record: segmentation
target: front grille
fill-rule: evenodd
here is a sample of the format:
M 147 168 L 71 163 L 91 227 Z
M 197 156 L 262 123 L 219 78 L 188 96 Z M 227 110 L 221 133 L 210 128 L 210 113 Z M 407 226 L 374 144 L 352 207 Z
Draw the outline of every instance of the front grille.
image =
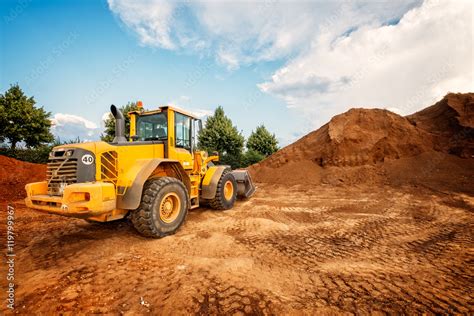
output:
M 77 158 L 69 158 L 64 155 L 61 156 L 56 154 L 50 157 L 47 167 L 48 195 L 62 195 L 64 186 L 78 182 L 77 181 Z

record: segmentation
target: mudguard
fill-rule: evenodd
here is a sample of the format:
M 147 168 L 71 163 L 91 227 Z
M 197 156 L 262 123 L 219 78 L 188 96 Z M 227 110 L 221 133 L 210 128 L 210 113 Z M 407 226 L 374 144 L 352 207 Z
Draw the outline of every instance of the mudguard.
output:
M 214 199 L 217 189 L 218 182 L 222 175 L 225 170 L 231 170 L 230 166 L 222 165 L 217 166 L 210 166 L 202 182 L 201 199 Z M 252 196 L 256 190 L 250 175 L 247 170 L 234 170 L 230 172 L 234 177 L 237 183 L 237 197 L 241 198 L 246 199 Z
M 150 176 L 160 164 L 167 163 L 175 165 L 178 169 L 181 175 L 185 181 L 183 181 L 189 192 L 190 188 L 190 184 L 189 177 L 178 160 L 166 159 L 138 159 L 135 163 L 127 172 L 125 177 L 121 177 L 127 182 L 117 183 L 117 208 L 130 210 L 134 210 L 138 208 L 140 204 L 144 184 Z
M 217 186 L 218 182 L 222 175 L 225 170 L 231 170 L 230 166 L 224 165 L 213 166 L 209 167 L 202 181 L 201 192 L 200 198 L 205 199 L 212 199 L 216 196 Z

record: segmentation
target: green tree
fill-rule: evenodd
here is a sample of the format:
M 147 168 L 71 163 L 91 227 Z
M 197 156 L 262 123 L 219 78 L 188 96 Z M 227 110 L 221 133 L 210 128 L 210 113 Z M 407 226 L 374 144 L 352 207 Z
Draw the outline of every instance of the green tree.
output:
M 263 124 L 256 128 L 256 130 L 252 132 L 247 141 L 247 145 L 246 146 L 249 151 L 254 151 L 261 154 L 265 157 L 271 155 L 276 152 L 279 148 L 278 147 L 278 142 L 274 134 L 270 134 L 270 133 Z
M 110 112 L 109 115 L 104 121 L 105 125 L 105 130 L 101 137 L 101 141 L 112 142 L 115 135 L 115 119 Z M 125 138 L 129 139 L 130 125 L 130 118 L 128 115 L 129 112 L 138 110 L 137 103 L 135 102 L 129 102 L 124 106 L 120 107 L 119 110 L 123 113 L 125 120 Z
M 53 141 L 53 136 L 50 131 L 51 123 L 50 119 L 51 113 L 45 111 L 42 106 L 39 108 L 35 107 L 36 102 L 33 97 L 27 97 L 17 83 L 9 88 L 4 94 L 0 94 L 0 141 L 8 140 L 11 150 L 15 150 L 18 143 L 23 141 L 27 147 L 35 147 Z
M 242 167 L 247 167 L 254 164 L 259 162 L 265 158 L 265 156 L 258 152 L 253 150 L 247 150 L 243 155 L 242 163 Z
M 242 152 L 244 145 L 244 138 L 238 130 L 236 126 L 233 126 L 232 122 L 225 114 L 223 109 L 220 105 L 215 111 L 213 115 L 207 118 L 205 126 L 198 135 L 199 147 L 211 153 L 217 151 L 220 155 L 220 161 L 224 164 L 230 164 L 234 169 L 241 166 Z

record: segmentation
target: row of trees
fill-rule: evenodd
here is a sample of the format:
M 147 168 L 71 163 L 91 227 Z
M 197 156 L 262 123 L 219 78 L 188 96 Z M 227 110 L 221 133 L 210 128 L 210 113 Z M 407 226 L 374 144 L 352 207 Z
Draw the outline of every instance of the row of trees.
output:
M 219 106 L 215 111 L 213 115 L 207 118 L 205 126 L 198 136 L 199 147 L 210 152 L 217 151 L 221 156 L 221 162 L 230 165 L 234 168 L 243 167 L 253 164 L 272 154 L 278 150 L 278 143 L 275 136 L 268 131 L 263 124 L 257 127 L 251 134 L 245 143 L 245 138 L 232 123 L 232 121 L 225 114 L 223 108 Z M 247 151 L 244 151 L 244 143 L 246 146 Z
M 8 153 L 19 159 L 24 153 L 17 155 L 16 148 L 18 143 L 22 143 L 34 154 L 28 153 L 32 158 L 26 159 L 30 161 L 44 162 L 52 146 L 61 144 L 60 139 L 55 140 L 50 130 L 51 126 L 51 113 L 46 111 L 41 107 L 36 107 L 36 102 L 33 97 L 27 97 L 17 84 L 11 86 L 9 90 L 0 95 L 0 143 L 9 142 Z M 272 154 L 278 150 L 278 143 L 274 134 L 270 133 L 263 125 L 258 126 L 251 134 L 246 141 L 243 135 L 225 114 L 223 108 L 219 106 L 215 111 L 213 115 L 208 117 L 203 128 L 198 135 L 198 147 L 211 153 L 216 152 L 220 153 L 222 163 L 230 165 L 234 168 L 243 167 L 253 164 Z M 115 121 L 111 115 L 105 121 L 105 130 L 101 137 L 103 141 L 112 141 L 115 133 Z M 131 102 L 119 109 L 124 113 L 126 126 L 125 131 L 129 130 L 130 122 L 127 113 L 138 109 L 136 103 Z

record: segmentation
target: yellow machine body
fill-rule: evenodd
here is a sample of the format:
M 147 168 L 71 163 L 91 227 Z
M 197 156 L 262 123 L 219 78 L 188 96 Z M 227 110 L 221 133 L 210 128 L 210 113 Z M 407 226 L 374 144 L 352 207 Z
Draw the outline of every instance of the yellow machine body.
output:
M 208 156 L 207 152 L 196 150 L 195 144 L 199 119 L 181 110 L 170 107 L 160 107 L 158 111 L 137 111 L 129 113 L 130 119 L 130 139 L 122 142 L 94 142 L 62 145 L 54 148 L 50 155 L 48 166 L 47 181 L 26 184 L 27 197 L 25 201 L 28 207 L 49 213 L 104 222 L 123 218 L 128 212 L 136 209 L 139 205 L 144 184 L 147 180 L 164 176 L 178 178 L 186 186 L 191 210 L 199 206 L 200 200 L 211 199 L 215 193 L 215 184 L 222 173 L 229 166 L 216 166 L 211 162 L 218 161 L 219 156 Z M 166 120 L 166 139 L 136 139 L 137 134 L 144 136 L 152 124 L 146 125 L 141 121 L 158 117 Z M 240 190 L 241 196 L 249 197 L 255 190 L 248 174 L 242 183 L 254 189 L 248 194 Z

